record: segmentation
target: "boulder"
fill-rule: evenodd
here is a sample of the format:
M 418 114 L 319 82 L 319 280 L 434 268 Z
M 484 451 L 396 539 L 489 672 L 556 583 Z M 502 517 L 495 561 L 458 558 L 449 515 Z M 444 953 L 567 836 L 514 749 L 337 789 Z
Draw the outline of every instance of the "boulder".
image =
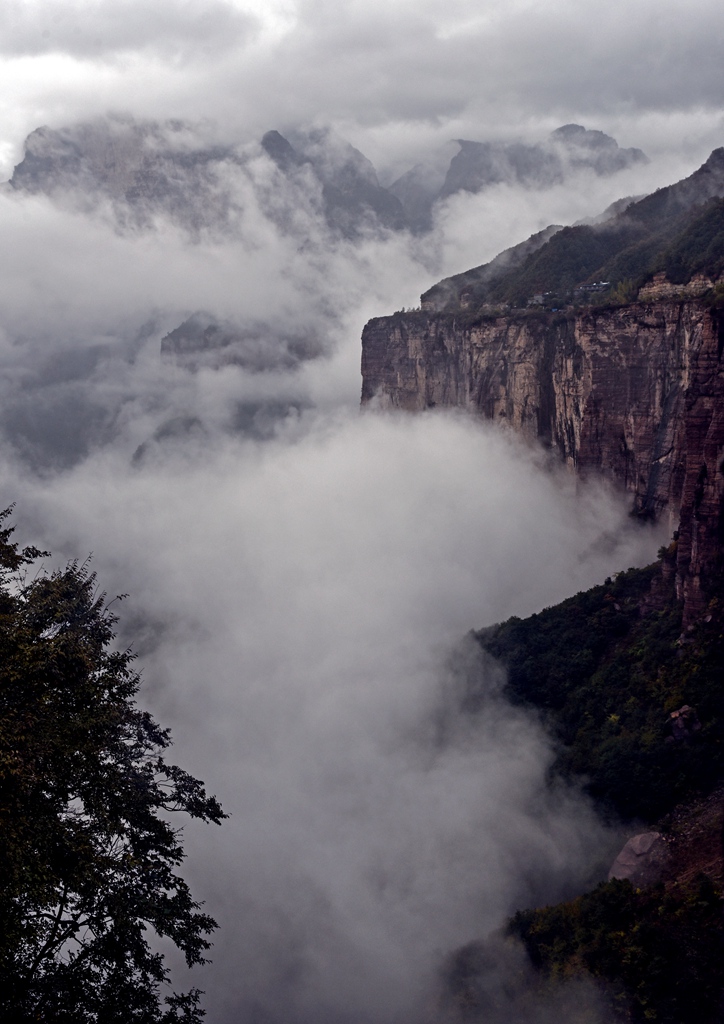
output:
M 608 880 L 617 879 L 627 879 L 637 886 L 650 884 L 656 881 L 662 867 L 665 853 L 665 845 L 661 834 L 657 832 L 647 832 L 631 837 L 624 846 L 616 858 L 608 874 Z

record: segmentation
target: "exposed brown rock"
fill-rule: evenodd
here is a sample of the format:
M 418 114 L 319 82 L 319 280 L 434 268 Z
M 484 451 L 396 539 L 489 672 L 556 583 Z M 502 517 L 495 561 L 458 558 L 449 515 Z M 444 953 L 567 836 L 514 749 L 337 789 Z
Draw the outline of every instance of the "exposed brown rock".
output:
M 702 273 L 695 274 L 687 284 L 675 284 L 668 281 L 665 272 L 656 273 L 652 280 L 639 290 L 638 297 L 639 301 L 649 302 L 663 299 L 696 297 L 703 294 L 714 286 L 714 282 Z
M 552 447 L 571 468 L 582 474 L 595 471 L 623 485 L 631 493 L 635 511 L 643 516 L 667 517 L 673 530 L 678 524 L 677 591 L 685 604 L 684 623 L 686 628 L 705 611 L 707 584 L 720 569 L 724 487 L 721 462 L 724 457 L 724 316 L 702 299 L 670 299 L 624 306 L 550 313 L 513 313 L 473 320 L 447 313 L 414 312 L 371 320 L 364 329 L 362 356 L 362 402 L 415 411 L 433 407 L 459 407 L 511 427 Z

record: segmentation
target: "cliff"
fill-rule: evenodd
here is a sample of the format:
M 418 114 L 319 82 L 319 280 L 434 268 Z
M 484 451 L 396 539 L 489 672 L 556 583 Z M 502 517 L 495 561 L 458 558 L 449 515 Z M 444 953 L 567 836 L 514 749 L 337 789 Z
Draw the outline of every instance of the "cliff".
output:
M 435 407 L 462 407 L 484 418 L 506 424 L 552 448 L 573 469 L 584 475 L 594 471 L 620 483 L 630 492 L 636 513 L 648 517 L 666 516 L 679 530 L 676 570 L 678 595 L 684 602 L 684 626 L 688 626 L 705 612 L 708 584 L 719 572 L 724 518 L 722 460 L 724 456 L 724 315 L 703 298 L 670 298 L 655 301 L 561 312 L 523 311 L 477 317 L 446 313 L 416 312 L 374 319 L 364 328 L 362 352 L 363 404 L 374 400 L 382 406 L 413 410 Z

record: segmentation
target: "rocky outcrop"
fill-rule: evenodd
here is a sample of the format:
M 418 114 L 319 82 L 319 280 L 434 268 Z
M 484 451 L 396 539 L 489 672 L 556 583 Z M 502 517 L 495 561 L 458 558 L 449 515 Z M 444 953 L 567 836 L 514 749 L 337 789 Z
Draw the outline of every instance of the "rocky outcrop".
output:
M 628 879 L 633 885 L 638 886 L 651 884 L 657 880 L 664 862 L 666 849 L 660 833 L 653 831 L 636 835 L 628 840 L 616 858 L 608 874 L 608 879 Z
M 714 283 L 711 279 L 700 273 L 693 276 L 687 284 L 676 284 L 668 281 L 665 272 L 659 272 L 653 276 L 652 280 L 639 290 L 638 297 L 639 301 L 648 302 L 681 298 L 689 298 L 701 296 L 714 287 Z
M 723 525 L 724 391 L 724 315 L 703 299 L 671 300 L 553 313 L 527 311 L 472 319 L 445 313 L 412 312 L 369 321 L 363 333 L 363 403 L 410 410 L 438 407 L 460 407 L 487 419 L 506 424 L 552 448 L 571 468 L 584 475 L 595 470 L 629 490 L 636 513 L 648 517 L 668 516 L 672 529 L 678 525 L 677 588 L 685 604 L 686 626 L 706 611 L 707 583 L 719 573 Z

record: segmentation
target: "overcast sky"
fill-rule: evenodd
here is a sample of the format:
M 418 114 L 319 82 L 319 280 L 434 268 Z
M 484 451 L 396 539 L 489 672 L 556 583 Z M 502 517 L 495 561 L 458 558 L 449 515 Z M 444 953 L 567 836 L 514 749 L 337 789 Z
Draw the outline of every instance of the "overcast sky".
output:
M 268 129 L 317 120 L 334 124 L 377 163 L 406 159 L 428 144 L 459 136 L 477 138 L 509 133 L 535 136 L 572 119 L 613 133 L 622 145 L 639 145 L 648 151 L 685 145 L 700 154 L 722 141 L 724 13 L 718 0 L 614 0 L 605 4 L 559 0 L 542 4 L 528 0 L 333 0 L 107 0 L 6 0 L 0 11 L 1 153 L 6 165 L 17 158 L 23 137 L 40 123 L 55 126 L 112 109 L 157 117 L 210 118 L 228 135 L 246 140 Z

